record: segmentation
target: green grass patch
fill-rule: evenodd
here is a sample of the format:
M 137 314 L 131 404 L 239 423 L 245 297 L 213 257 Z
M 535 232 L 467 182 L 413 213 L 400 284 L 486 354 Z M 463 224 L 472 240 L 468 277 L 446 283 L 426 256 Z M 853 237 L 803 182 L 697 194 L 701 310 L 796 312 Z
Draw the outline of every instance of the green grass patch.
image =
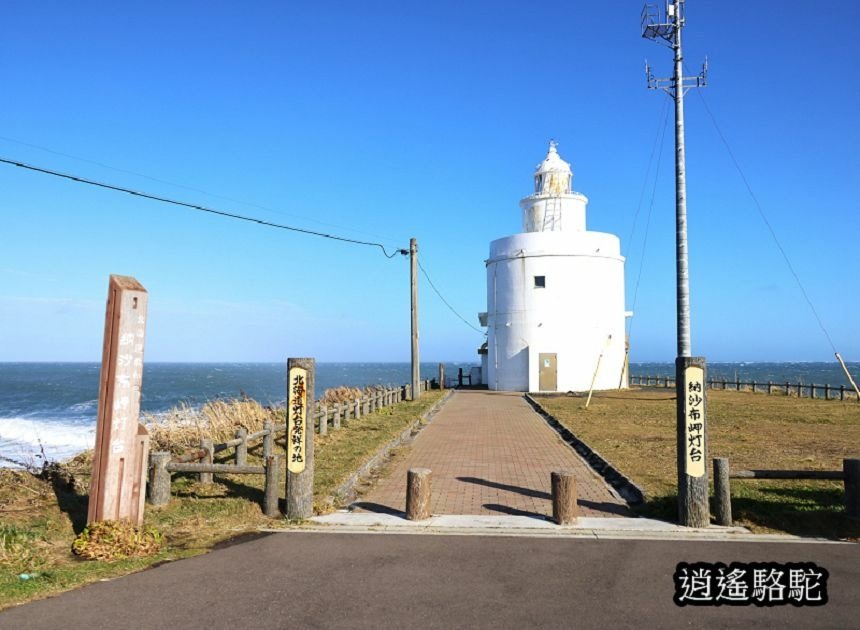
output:
M 709 391 L 709 461 L 715 457 L 728 457 L 732 469 L 783 469 L 842 470 L 842 458 L 860 457 L 860 404 L 854 401 L 823 401 L 744 392 Z M 645 491 L 648 501 L 639 509 L 644 515 L 675 520 L 677 516 L 675 412 L 674 389 L 650 389 L 596 393 L 587 411 L 582 397 L 540 397 L 540 403 L 563 424 Z M 735 522 L 757 532 L 781 532 L 801 535 L 856 540 L 860 535 L 860 522 L 846 517 L 842 508 L 843 483 L 831 481 L 732 480 L 732 503 Z

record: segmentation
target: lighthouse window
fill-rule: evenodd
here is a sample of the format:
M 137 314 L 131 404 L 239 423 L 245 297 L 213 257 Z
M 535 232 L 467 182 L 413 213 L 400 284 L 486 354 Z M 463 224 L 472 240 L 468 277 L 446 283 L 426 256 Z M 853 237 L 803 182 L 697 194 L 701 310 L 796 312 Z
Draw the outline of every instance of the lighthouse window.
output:
M 535 288 L 545 288 L 546 286 L 546 281 L 545 276 L 540 275 L 542 276 L 534 276 L 534 284 Z

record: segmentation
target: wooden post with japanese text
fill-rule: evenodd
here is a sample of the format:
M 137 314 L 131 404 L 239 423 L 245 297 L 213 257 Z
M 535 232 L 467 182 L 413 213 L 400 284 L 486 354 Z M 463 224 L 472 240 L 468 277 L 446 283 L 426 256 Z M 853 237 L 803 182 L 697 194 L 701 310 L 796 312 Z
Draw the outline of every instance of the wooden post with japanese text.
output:
M 286 518 L 291 519 L 307 519 L 313 515 L 314 440 L 313 422 L 315 371 L 315 362 L 313 358 L 289 358 L 288 363 L 287 390 L 287 423 L 286 446 L 287 467 L 286 486 Z
M 143 521 L 146 478 L 148 463 L 149 437 L 146 428 L 138 422 L 139 417 L 143 364 L 143 357 L 148 297 L 146 289 L 133 277 L 110 275 L 106 312 L 95 446 L 87 516 L 87 523 L 106 520 L 127 520 L 138 527 Z
M 677 357 L 676 362 L 677 425 L 677 453 L 678 505 L 679 523 L 684 526 L 703 528 L 709 526 L 709 491 L 707 467 L 707 386 L 706 363 L 704 357 Z

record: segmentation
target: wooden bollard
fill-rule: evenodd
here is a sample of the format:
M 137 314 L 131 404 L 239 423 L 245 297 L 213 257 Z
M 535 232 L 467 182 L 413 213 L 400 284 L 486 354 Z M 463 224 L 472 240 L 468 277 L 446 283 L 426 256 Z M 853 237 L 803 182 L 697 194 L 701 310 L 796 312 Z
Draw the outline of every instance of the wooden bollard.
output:
M 279 483 L 279 474 L 281 455 L 270 455 L 266 457 L 265 469 L 266 467 L 265 481 L 264 504 L 264 514 L 269 517 L 277 517 L 282 516 L 278 505 Z
M 355 407 L 354 410 L 354 417 L 356 420 L 361 418 L 361 402 L 360 398 L 356 398 L 354 402 Z
M 275 434 L 273 424 L 271 420 L 266 420 L 264 423 L 264 430 L 268 432 L 263 436 L 263 457 L 266 458 L 273 454 Z
M 713 458 L 714 480 L 715 516 L 717 525 L 726 526 L 731 526 L 733 522 L 731 504 L 730 476 L 729 458 Z
M 208 438 L 202 438 L 200 444 L 201 448 L 205 451 L 204 457 L 202 458 L 201 463 L 206 464 L 213 464 L 214 448 L 213 441 Z M 203 484 L 209 484 L 213 483 L 214 479 L 213 473 L 201 472 L 198 476 L 199 482 Z
M 860 459 L 843 459 L 843 467 L 845 494 L 845 509 L 848 516 L 854 518 L 860 518 Z
M 236 432 L 236 438 L 242 440 L 235 448 L 235 462 L 237 466 L 243 466 L 247 464 L 247 436 L 248 432 L 245 427 L 240 427 Z
M 576 481 L 573 473 L 569 471 L 553 471 L 551 474 L 551 482 L 553 513 L 553 520 L 560 525 L 566 525 L 575 523 L 578 515 Z
M 171 477 L 170 473 L 167 469 L 167 465 L 171 459 L 171 453 L 167 452 L 152 452 L 149 457 L 150 471 L 150 482 L 148 487 L 149 503 L 154 506 L 161 506 L 169 503 L 171 490 Z
M 426 468 L 413 468 L 408 470 L 407 477 L 406 519 L 411 520 L 424 520 L 430 518 L 431 480 L 431 470 Z
M 323 405 L 319 413 L 319 435 L 326 435 L 328 431 L 328 411 L 327 406 Z

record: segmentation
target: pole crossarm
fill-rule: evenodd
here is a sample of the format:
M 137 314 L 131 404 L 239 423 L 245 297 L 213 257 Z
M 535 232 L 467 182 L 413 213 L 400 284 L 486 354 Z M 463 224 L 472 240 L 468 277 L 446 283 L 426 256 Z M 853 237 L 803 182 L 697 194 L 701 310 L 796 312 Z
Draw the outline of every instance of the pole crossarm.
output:
M 660 89 L 674 98 L 676 86 L 676 80 L 674 77 L 658 78 L 654 76 L 650 67 L 646 61 L 645 70 L 648 89 Z M 692 88 L 702 88 L 707 86 L 707 79 L 708 63 L 706 58 L 703 64 L 701 72 L 695 76 L 682 76 L 679 80 L 684 95 Z

